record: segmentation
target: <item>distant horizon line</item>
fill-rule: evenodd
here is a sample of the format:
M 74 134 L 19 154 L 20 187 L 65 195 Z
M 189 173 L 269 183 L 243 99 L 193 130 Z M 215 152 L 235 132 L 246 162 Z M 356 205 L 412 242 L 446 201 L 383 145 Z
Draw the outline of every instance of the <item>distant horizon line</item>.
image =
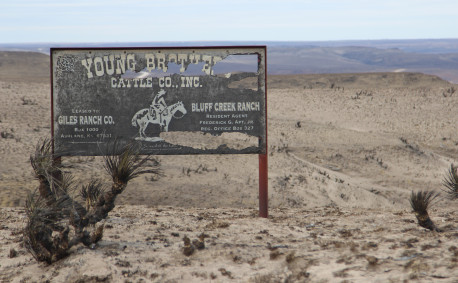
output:
M 458 37 L 451 37 L 447 38 L 396 38 L 374 39 L 340 39 L 332 40 L 334 39 L 326 40 L 171 40 L 149 41 L 91 41 L 93 42 L 85 41 L 51 41 L 29 42 L 0 42 L 0 45 L 17 45 L 40 44 L 108 44 L 131 43 L 178 43 L 201 42 L 213 43 L 224 42 L 254 42 L 289 43 L 296 43 L 319 42 L 357 42 L 380 41 L 416 41 L 427 40 L 431 41 L 452 40 L 458 40 Z

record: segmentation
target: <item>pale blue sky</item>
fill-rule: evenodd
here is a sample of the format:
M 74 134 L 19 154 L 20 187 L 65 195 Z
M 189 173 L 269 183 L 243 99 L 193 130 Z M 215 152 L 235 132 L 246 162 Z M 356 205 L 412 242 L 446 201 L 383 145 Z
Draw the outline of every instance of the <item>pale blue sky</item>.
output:
M 79 1 L 59 0 L 0 0 L 0 43 L 79 42 L 128 42 L 173 41 L 308 41 L 334 40 L 458 38 L 458 0 L 385 0 L 381 1 L 365 0 L 278 0 L 274 1 L 266 0 L 259 1 L 241 0 L 224 1 L 210 0 L 148 0 L 83 0 Z

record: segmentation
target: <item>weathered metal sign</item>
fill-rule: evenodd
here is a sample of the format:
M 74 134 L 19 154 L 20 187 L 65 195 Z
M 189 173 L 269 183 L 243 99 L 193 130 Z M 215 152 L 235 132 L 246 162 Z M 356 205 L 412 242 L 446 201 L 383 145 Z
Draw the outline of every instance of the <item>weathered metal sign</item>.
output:
M 102 155 L 106 153 L 107 146 L 116 140 L 120 145 L 136 141 L 141 145 L 141 153 L 145 154 L 254 153 L 261 154 L 266 152 L 266 47 L 250 47 L 174 48 L 111 48 L 107 49 L 59 48 L 51 49 L 52 79 L 52 108 L 54 151 L 57 156 L 74 155 Z

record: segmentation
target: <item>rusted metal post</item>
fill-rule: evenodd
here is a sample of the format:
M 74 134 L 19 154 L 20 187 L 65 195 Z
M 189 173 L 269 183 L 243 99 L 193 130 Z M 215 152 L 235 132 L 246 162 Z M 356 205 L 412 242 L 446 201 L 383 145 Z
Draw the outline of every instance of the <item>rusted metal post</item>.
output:
M 267 75 L 264 77 L 265 95 L 265 154 L 259 154 L 259 216 L 266 218 L 268 217 L 268 145 L 268 126 L 267 105 Z M 264 60 L 265 72 L 267 74 L 267 56 L 264 56 Z M 267 52 L 264 53 L 267 54 Z
M 259 154 L 259 216 L 262 217 L 267 218 L 268 216 L 268 161 L 267 154 Z

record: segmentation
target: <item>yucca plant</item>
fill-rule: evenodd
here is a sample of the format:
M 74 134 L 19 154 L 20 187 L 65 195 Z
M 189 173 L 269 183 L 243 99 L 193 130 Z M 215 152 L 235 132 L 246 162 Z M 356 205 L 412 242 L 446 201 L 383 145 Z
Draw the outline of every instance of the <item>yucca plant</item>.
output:
M 445 192 L 448 194 L 448 198 L 452 200 L 454 200 L 458 199 L 458 172 L 457 167 L 452 164 L 451 165 L 445 177 L 444 176 L 443 184 L 446 188 Z
M 440 231 L 433 222 L 430 218 L 428 213 L 428 209 L 432 204 L 432 203 L 439 195 L 438 193 L 431 191 L 420 191 L 416 193 L 412 191 L 410 199 L 410 204 L 414 212 L 418 222 L 420 226 L 433 231 Z
M 86 205 L 86 210 L 88 210 L 92 207 L 95 207 L 96 204 L 98 199 L 104 192 L 103 185 L 100 180 L 92 179 L 89 184 L 81 186 L 80 195 Z
M 50 206 L 40 195 L 36 193 L 30 193 L 26 202 L 26 213 L 28 220 L 23 232 L 25 247 L 32 255 L 36 260 L 51 263 L 66 256 L 69 248 L 69 241 L 68 237 L 69 229 L 65 222 L 66 215 L 65 210 L 69 205 L 69 198 L 62 198 L 56 201 Z M 57 236 L 53 236 L 53 232 L 57 232 Z
M 146 166 L 146 163 L 151 160 L 150 156 L 140 157 L 139 154 L 139 148 L 134 144 L 130 144 L 120 147 L 116 141 L 112 147 L 111 153 L 104 156 L 104 168 L 111 177 L 113 182 L 110 190 L 106 190 L 102 195 L 100 195 L 93 210 L 84 217 L 85 224 L 94 224 L 107 217 L 108 213 L 114 208 L 114 203 L 117 196 L 124 191 L 129 181 L 143 174 L 148 173 L 158 175 L 162 175 L 158 160 L 153 160 L 153 165 Z
M 134 144 L 128 144 L 120 149 L 118 143 L 114 142 L 112 153 L 104 156 L 104 167 L 109 175 L 111 176 L 114 184 L 125 185 L 131 180 L 143 174 L 147 173 L 160 174 L 159 168 L 155 167 L 146 169 L 144 165 L 148 161 L 150 160 L 149 156 L 141 158 L 138 153 L 140 149 Z
M 52 140 L 46 139 L 41 142 L 37 143 L 34 153 L 30 156 L 30 160 L 32 168 L 33 168 L 35 177 L 40 183 L 38 188 L 40 196 L 45 199 L 50 206 L 55 200 L 56 192 L 53 188 L 53 179 L 58 176 L 61 172 L 60 163 L 54 162 L 52 154 Z
M 129 181 L 145 173 L 161 174 L 158 161 L 147 156 L 140 158 L 135 146 L 130 144 L 120 148 L 115 144 L 111 153 L 105 156 L 105 168 L 112 178 L 113 182 L 110 190 L 104 190 L 101 182 L 97 180 L 92 180 L 86 185 L 82 186 L 79 194 L 85 202 L 85 207 L 78 202 L 71 196 L 75 190 L 75 181 L 71 174 L 62 171 L 60 163 L 56 162 L 52 154 L 52 140 L 46 139 L 36 145 L 35 151 L 30 157 L 31 164 L 36 178 L 40 183 L 37 189 L 30 194 L 26 202 L 26 213 L 28 220 L 23 232 L 25 246 L 36 260 L 52 263 L 68 255 L 68 249 L 77 244 L 82 243 L 87 246 L 94 246 L 103 236 L 103 225 L 96 226 L 96 223 L 107 217 L 109 212 L 113 209 L 116 196 L 124 191 Z M 148 160 L 153 160 L 153 164 L 148 169 L 146 164 Z
M 36 145 L 34 153 L 30 157 L 30 161 L 33 169 L 35 173 L 35 176 L 49 178 L 49 174 L 56 173 L 54 172 L 60 171 L 60 167 L 56 166 L 57 163 L 53 162 L 52 147 L 52 141 L 49 139 L 44 139 Z

